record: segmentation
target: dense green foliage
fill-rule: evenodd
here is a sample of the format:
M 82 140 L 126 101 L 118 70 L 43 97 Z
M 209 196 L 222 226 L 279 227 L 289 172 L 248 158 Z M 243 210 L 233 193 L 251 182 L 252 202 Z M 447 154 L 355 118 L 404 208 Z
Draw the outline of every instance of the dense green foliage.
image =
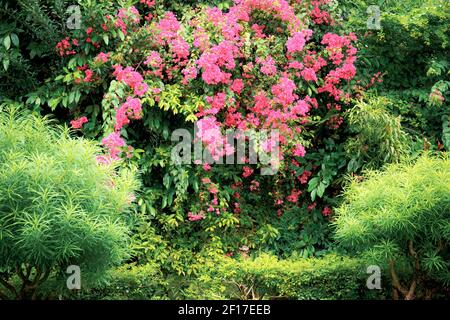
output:
M 448 288 L 450 283 L 450 257 L 449 252 L 450 230 L 450 161 L 446 155 L 442 159 L 423 156 L 413 164 L 391 165 L 383 172 L 368 172 L 366 180 L 360 183 L 354 181 L 344 193 L 345 203 L 338 209 L 335 223 L 337 227 L 336 237 L 345 246 L 354 251 L 365 252 L 373 261 L 384 265 L 390 271 L 396 297 L 401 294 L 407 299 L 412 299 L 417 295 L 431 296 L 436 290 L 435 283 L 441 283 Z M 395 272 L 396 264 L 409 267 L 413 275 L 411 279 L 399 279 Z M 406 286 L 401 284 L 401 280 L 406 281 Z
M 2 109 L 0 113 L 0 265 L 1 296 L 12 295 L 21 298 L 33 298 L 39 295 L 40 286 L 49 278 L 64 275 L 68 266 L 77 264 L 82 270 L 83 281 L 86 286 L 102 277 L 107 269 L 121 262 L 127 255 L 128 230 L 124 222 L 123 214 L 131 201 L 131 194 L 136 186 L 132 173 L 122 170 L 118 174 L 112 166 L 99 166 L 94 159 L 99 150 L 92 142 L 70 138 L 67 129 L 52 128 L 48 119 L 23 115 L 16 110 L 8 110 Z M 19 277 L 22 286 L 15 289 L 9 281 L 15 281 L 14 276 Z
M 409 0 L 400 2 L 387 0 L 371 1 L 355 0 L 357 1 L 343 1 L 342 13 L 347 21 L 346 26 L 357 33 L 361 39 L 359 48 L 360 52 L 359 69 L 366 78 L 380 71 L 383 75 L 383 83 L 376 85 L 375 89 L 380 94 L 386 96 L 396 102 L 390 106 L 396 114 L 401 115 L 405 129 L 430 143 L 429 147 L 434 149 L 438 148 L 438 143 L 445 143 L 448 151 L 449 146 L 448 141 L 448 108 L 450 80 L 450 62 L 449 58 L 450 32 L 448 27 L 450 19 L 450 6 L 448 1 L 442 0 L 429 0 L 421 1 Z M 379 5 L 381 14 L 380 19 L 381 30 L 368 30 L 367 23 L 369 14 L 365 11 L 369 5 Z
M 163 280 L 162 276 L 155 265 L 149 264 L 142 266 L 130 266 L 126 268 L 121 268 L 111 274 L 111 279 L 108 285 L 91 290 L 83 297 L 92 299 L 228 299 L 250 300 L 271 299 L 317 299 L 330 300 L 353 299 L 375 299 L 383 298 L 386 293 L 382 291 L 370 291 L 365 288 L 365 280 L 367 275 L 363 261 L 346 257 L 330 254 L 320 259 L 313 258 L 300 260 L 279 260 L 273 256 L 264 254 L 254 259 L 233 259 L 215 256 L 214 263 L 211 259 L 203 261 L 202 274 L 196 278 L 177 283 L 170 280 Z
M 228 259 L 214 268 L 211 273 L 200 276 L 198 281 L 194 281 L 186 292 L 188 298 L 201 299 L 207 299 L 212 297 L 224 299 L 312 299 L 329 300 L 352 299 L 379 298 L 383 296 L 379 291 L 371 292 L 365 288 L 365 279 L 367 278 L 366 267 L 362 261 L 332 254 L 329 254 L 320 259 L 314 258 L 298 260 L 278 260 L 275 256 L 261 255 L 255 259 L 246 259 L 235 261 Z

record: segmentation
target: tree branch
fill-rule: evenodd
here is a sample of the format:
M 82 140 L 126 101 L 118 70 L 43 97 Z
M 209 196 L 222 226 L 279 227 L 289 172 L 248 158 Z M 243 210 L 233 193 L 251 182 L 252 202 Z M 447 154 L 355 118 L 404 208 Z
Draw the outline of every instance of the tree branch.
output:
M 390 268 L 390 272 L 392 281 L 392 284 L 395 289 L 400 292 L 405 296 L 409 293 L 408 292 L 401 284 L 396 273 L 395 268 L 395 263 L 392 259 L 389 263 Z
M 411 284 L 408 292 L 406 296 L 405 297 L 406 300 L 410 300 L 414 299 L 414 295 L 420 275 L 420 263 L 417 252 L 414 249 L 412 240 L 408 240 L 408 245 L 409 253 L 414 260 L 414 269 L 413 280 Z
M 13 286 L 7 282 L 7 281 L 0 277 L 0 283 L 12 293 L 17 297 L 17 292 L 14 286 Z

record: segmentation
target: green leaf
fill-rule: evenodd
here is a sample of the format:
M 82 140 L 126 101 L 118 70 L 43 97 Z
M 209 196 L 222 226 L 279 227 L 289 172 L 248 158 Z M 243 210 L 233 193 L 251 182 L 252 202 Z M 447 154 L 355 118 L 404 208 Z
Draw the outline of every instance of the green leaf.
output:
M 14 33 L 12 33 L 11 36 L 12 44 L 13 42 L 14 46 L 18 47 L 19 45 L 19 40 L 18 36 Z
M 48 102 L 49 106 L 52 110 L 53 111 L 57 106 L 60 102 L 61 101 L 61 97 L 57 97 L 52 99 Z
M 322 197 L 326 188 L 326 185 L 325 184 L 321 182 L 318 187 L 317 190 L 317 195 L 318 197 Z
M 10 63 L 10 62 L 9 58 L 5 58 L 3 61 L 3 66 L 6 72 L 8 70 Z
M 104 34 L 106 35 L 103 35 L 103 39 L 106 45 L 110 44 L 109 43 L 109 39 L 108 35 Z
M 119 37 L 122 41 L 124 41 L 125 37 L 124 33 L 120 30 L 118 31 Z
M 10 48 L 11 44 L 11 39 L 9 35 L 8 35 L 3 39 L 3 43 L 7 51 Z

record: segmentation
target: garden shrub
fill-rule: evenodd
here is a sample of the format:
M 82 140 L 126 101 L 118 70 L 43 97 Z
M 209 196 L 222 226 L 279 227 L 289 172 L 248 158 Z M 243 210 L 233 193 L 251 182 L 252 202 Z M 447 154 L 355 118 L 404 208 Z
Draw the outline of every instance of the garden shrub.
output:
M 166 291 L 167 283 L 162 277 L 157 265 L 149 263 L 145 265 L 124 265 L 108 273 L 108 277 L 106 281 L 92 289 L 84 290 L 71 297 L 76 299 L 99 300 L 154 300 L 167 299 L 167 295 Z
M 448 53 L 450 34 L 448 26 L 450 19 L 450 6 L 447 0 L 430 0 L 422 1 L 408 0 L 399 2 L 389 1 L 377 1 L 353 0 L 340 2 L 340 10 L 345 17 L 344 25 L 350 30 L 356 33 L 360 41 L 358 42 L 359 58 L 356 64 L 358 69 L 359 85 L 364 88 L 370 88 L 377 94 L 385 96 L 397 102 L 390 106 L 393 112 L 402 116 L 402 123 L 409 132 L 421 138 L 428 149 L 437 150 L 448 149 L 450 145 L 443 142 L 448 141 L 449 124 L 448 119 L 449 112 L 450 62 Z M 369 30 L 367 24 L 369 16 L 366 9 L 371 5 L 379 5 L 381 14 L 380 21 L 381 30 Z
M 365 180 L 361 182 L 353 181 L 346 190 L 344 196 L 345 202 L 337 209 L 336 226 L 336 238 L 345 247 L 355 253 L 362 253 L 389 272 L 393 288 L 393 297 L 409 299 L 420 298 L 430 298 L 434 295 L 449 294 L 450 276 L 449 244 L 450 236 L 450 163 L 448 157 L 445 153 L 438 157 L 425 154 L 414 163 L 407 163 L 390 165 L 382 172 L 368 172 Z
M 28 94 L 27 105 L 61 114 L 60 120 L 72 121 L 83 136 L 100 139 L 106 148 L 105 162 L 124 158 L 124 162 L 138 165 L 142 172 L 143 188 L 137 200 L 143 223 L 137 235 L 136 248 L 141 241 L 159 244 L 152 253 L 140 251 L 137 259 L 150 261 L 159 259 L 157 252 L 168 250 L 166 262 L 178 270 L 186 250 L 201 251 L 206 244 L 219 254 L 236 252 L 242 244 L 252 249 L 266 248 L 289 256 L 291 249 L 274 247 L 277 240 L 281 239 L 279 217 L 288 212 L 296 212 L 304 217 L 293 228 L 302 232 L 303 225 L 321 224 L 320 228 L 311 227 L 296 239 L 294 231 L 289 235 L 300 245 L 294 249 L 306 257 L 325 250 L 328 244 L 329 230 L 325 226 L 332 212 L 333 196 L 340 188 L 339 177 L 346 173 L 343 121 L 343 111 L 351 107 L 349 99 L 353 96 L 356 53 L 354 35 L 345 33 L 332 23 L 332 13 L 328 13 L 329 1 L 290 1 L 244 0 L 229 6 L 220 3 L 216 9 L 202 5 L 184 8 L 182 18 L 176 16 L 157 1 L 141 2 L 108 15 L 84 19 L 82 27 L 61 40 L 54 50 L 66 62 L 59 75 L 48 82 L 53 89 L 44 94 L 38 91 Z M 192 133 L 195 123 L 205 129 L 198 138 L 212 151 L 212 146 L 224 146 L 221 136 L 228 129 L 279 130 L 282 159 L 276 176 L 261 176 L 259 165 L 176 165 L 171 162 L 172 141 L 170 135 L 176 129 L 186 129 Z M 265 151 L 278 151 L 272 140 L 261 138 Z M 229 148 L 212 156 L 229 155 L 233 148 Z M 146 233 L 152 238 L 142 239 Z M 320 232 L 317 237 L 309 232 Z M 216 132 L 210 138 L 207 132 Z
M 133 199 L 133 192 L 137 185 L 134 175 L 127 169 L 118 170 L 116 165 L 98 165 L 96 158 L 101 150 L 95 143 L 85 140 L 71 138 L 67 128 L 54 127 L 49 119 L 24 114 L 13 107 L 0 107 L 0 289 L 1 298 L 17 298 L 24 299 L 45 297 L 48 292 L 42 292 L 40 288 L 50 282 L 54 284 L 53 293 L 65 288 L 67 276 L 66 269 L 71 265 L 77 265 L 81 268 L 82 285 L 88 287 L 102 278 L 105 271 L 123 261 L 128 256 L 129 229 L 124 217 Z
M 368 97 L 367 101 L 360 101 L 356 102 L 355 106 L 348 111 L 347 115 L 349 126 L 350 136 L 345 146 L 348 157 L 351 159 L 348 164 L 349 171 L 356 171 L 362 167 L 367 168 L 378 168 L 386 163 L 398 163 L 404 158 L 410 155 L 412 142 L 410 137 L 404 131 L 401 125 L 401 117 L 396 117 L 390 113 L 389 107 L 393 104 L 389 99 L 382 97 Z
M 368 276 L 366 272 L 367 265 L 361 260 L 330 254 L 320 258 L 278 260 L 275 256 L 263 254 L 253 259 L 242 259 L 236 260 L 225 258 L 214 267 L 210 273 L 206 272 L 199 276 L 198 280 L 193 282 L 186 292 L 187 298 L 202 299 L 220 298 L 225 299 L 300 299 L 329 300 L 352 299 L 374 299 L 383 297 L 384 291 L 370 290 L 366 289 L 366 280 Z

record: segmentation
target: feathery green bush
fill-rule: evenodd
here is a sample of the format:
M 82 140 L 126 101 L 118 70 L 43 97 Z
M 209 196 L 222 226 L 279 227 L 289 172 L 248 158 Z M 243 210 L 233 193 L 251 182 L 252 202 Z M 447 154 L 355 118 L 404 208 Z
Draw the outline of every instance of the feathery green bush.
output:
M 403 131 L 401 124 L 401 117 L 397 117 L 391 114 L 388 108 L 389 105 L 394 104 L 389 99 L 380 96 L 378 97 L 370 97 L 365 101 L 358 101 L 355 106 L 347 112 L 347 116 L 349 124 L 349 130 L 354 136 L 349 138 L 345 145 L 347 156 L 350 160 L 348 165 L 349 171 L 355 171 L 361 168 L 377 168 L 381 166 L 385 163 L 397 163 L 409 153 L 409 145 L 411 145 L 411 140 L 407 134 Z
M 336 238 L 344 246 L 356 252 L 365 254 L 373 261 L 389 271 L 393 287 L 393 298 L 399 298 L 401 294 L 405 299 L 422 298 L 431 298 L 436 292 L 448 292 L 450 284 L 450 162 L 445 152 L 439 159 L 425 154 L 413 164 L 401 164 L 391 165 L 383 172 L 369 172 L 365 181 L 361 182 L 353 181 L 344 194 L 345 202 L 337 209 L 336 228 Z
M 95 143 L 85 140 L 71 138 L 68 129 L 53 127 L 48 119 L 22 114 L 12 107 L 5 110 L 0 109 L 0 297 L 5 299 L 18 298 L 41 298 L 44 294 L 40 289 L 48 279 L 53 280 L 55 285 L 61 288 L 65 287 L 68 275 L 64 273 L 69 265 L 80 266 L 82 286 L 87 286 L 101 279 L 108 268 L 122 261 L 127 254 L 128 229 L 123 216 L 133 198 L 132 192 L 137 187 L 137 182 L 131 170 L 118 170 L 112 165 L 98 165 L 95 157 L 99 150 Z

